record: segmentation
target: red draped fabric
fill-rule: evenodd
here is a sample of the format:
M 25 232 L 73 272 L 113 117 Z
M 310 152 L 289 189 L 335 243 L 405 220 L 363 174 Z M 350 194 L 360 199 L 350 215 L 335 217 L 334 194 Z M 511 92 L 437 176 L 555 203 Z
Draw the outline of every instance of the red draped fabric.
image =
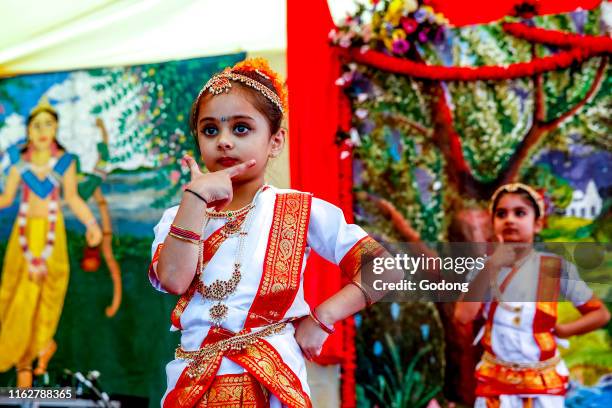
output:
M 334 24 L 325 0 L 310 1 L 287 1 L 287 83 L 289 91 L 289 135 L 291 184 L 293 188 L 314 193 L 318 197 L 341 207 L 348 221 L 352 222 L 351 175 L 345 170 L 350 168 L 350 158 L 340 163 L 340 149 L 335 142 L 336 132 L 343 118 L 350 120 L 350 114 L 346 115 L 346 102 L 342 106 L 340 89 L 334 85 L 341 68 L 335 49 L 329 46 L 327 37 Z M 353 345 L 354 329 L 350 320 L 336 326 L 336 333 L 328 339 L 317 362 L 324 364 L 342 363 L 343 372 L 342 407 L 355 406 L 354 383 L 354 350 Z M 307 265 L 304 284 L 306 301 L 314 307 L 338 291 L 343 284 L 339 268 L 312 253 Z
M 287 54 L 289 101 L 289 134 L 291 183 L 293 188 L 314 193 L 318 197 L 339 206 L 339 150 L 335 143 L 335 134 L 338 124 L 338 108 L 339 88 L 333 85 L 340 71 L 339 61 L 335 56 L 335 50 L 328 46 L 327 35 L 334 25 L 327 4 L 324 0 L 315 1 L 287 1 L 288 22 L 287 37 L 288 41 Z M 310 305 L 314 307 L 333 294 L 340 288 L 340 273 L 338 268 L 317 256 L 311 256 L 305 274 L 305 296 Z M 342 357 L 342 331 L 340 330 L 326 344 L 320 360 L 323 363 L 338 363 Z

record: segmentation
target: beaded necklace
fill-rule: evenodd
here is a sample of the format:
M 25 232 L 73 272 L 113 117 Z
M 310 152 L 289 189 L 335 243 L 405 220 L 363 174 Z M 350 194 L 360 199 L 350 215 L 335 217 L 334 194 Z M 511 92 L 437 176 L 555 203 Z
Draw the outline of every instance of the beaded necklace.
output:
M 259 189 L 255 195 L 252 202 L 239 210 L 226 212 L 206 211 L 207 217 L 201 236 L 202 236 L 210 218 L 228 218 L 227 222 L 222 228 L 220 232 L 226 238 L 234 235 L 238 235 L 238 240 L 233 268 L 233 272 L 231 278 L 227 280 L 222 280 L 218 279 L 214 281 L 209 285 L 204 284 L 201 278 L 204 272 L 203 253 L 204 255 L 203 240 L 200 244 L 198 273 L 196 290 L 205 298 L 217 302 L 209 309 L 209 315 L 211 320 L 215 326 L 220 326 L 223 321 L 227 318 L 228 308 L 223 302 L 235 291 L 242 278 L 241 270 L 243 253 L 246 239 L 252 220 L 253 209 L 256 205 L 256 201 L 262 189 Z

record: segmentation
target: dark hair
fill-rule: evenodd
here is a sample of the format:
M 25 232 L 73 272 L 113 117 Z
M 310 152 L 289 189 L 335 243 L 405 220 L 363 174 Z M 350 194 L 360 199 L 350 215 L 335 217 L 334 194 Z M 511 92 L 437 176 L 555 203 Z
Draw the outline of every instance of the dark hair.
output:
M 55 110 L 47 108 L 40 108 L 33 112 L 29 115 L 26 122 L 26 126 L 29 126 L 30 124 L 37 115 L 43 112 L 49 113 L 54 118 L 57 123 L 59 123 L 59 118 L 58 114 Z M 55 137 L 54 142 L 58 148 L 63 151 L 67 151 L 59 142 Z M 21 149 L 20 153 L 26 153 L 28 146 L 27 142 L 26 145 Z M 29 142 L 29 135 L 26 136 Z
M 232 87 L 237 86 L 242 90 L 246 92 L 252 104 L 266 119 L 269 125 L 271 134 L 275 134 L 280 129 L 283 117 L 283 112 L 271 101 L 260 92 L 255 89 L 236 81 L 232 81 Z M 191 131 L 197 145 L 198 145 L 197 132 L 197 122 L 199 111 L 199 107 L 201 100 L 207 96 L 209 92 L 201 92 L 192 105 L 191 109 L 189 122 Z M 253 71 L 242 71 L 238 69 L 231 72 L 240 74 L 255 80 L 268 88 L 278 95 L 278 94 L 271 80 L 268 78 Z
M 535 199 L 525 190 L 519 187 L 516 191 L 510 191 L 502 190 L 495 198 L 493 202 L 491 207 L 492 211 L 492 217 L 494 217 L 499 202 L 504 195 L 509 194 L 514 194 L 518 195 L 527 200 L 533 209 L 535 213 L 535 220 L 539 219 L 543 214 L 540 214 L 540 210 L 538 205 Z

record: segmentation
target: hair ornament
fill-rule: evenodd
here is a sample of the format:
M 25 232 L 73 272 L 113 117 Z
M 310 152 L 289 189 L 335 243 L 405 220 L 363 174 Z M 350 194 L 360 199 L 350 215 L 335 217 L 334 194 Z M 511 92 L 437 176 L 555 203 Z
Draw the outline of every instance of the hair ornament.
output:
M 493 194 L 491 198 L 489 208 L 492 213 L 493 209 L 493 204 L 496 200 L 499 195 L 503 192 L 510 193 L 515 193 L 519 191 L 524 191 L 533 199 L 537 206 L 539 211 L 540 217 L 544 217 L 545 213 L 545 205 L 543 197 L 534 189 L 528 185 L 518 182 L 514 182 L 516 183 L 511 183 L 500 186 Z
M 267 61 L 263 58 L 251 58 L 240 62 L 229 68 L 213 76 L 201 90 L 198 99 L 199 99 L 204 92 L 209 91 L 211 94 L 216 95 L 229 92 L 232 86 L 231 81 L 239 82 L 256 90 L 278 107 L 283 114 L 287 111 L 287 102 L 286 92 L 282 82 L 278 74 L 271 69 Z M 272 90 L 262 83 L 250 77 L 242 74 L 246 72 L 254 72 L 259 76 L 268 80 L 272 83 L 274 90 Z

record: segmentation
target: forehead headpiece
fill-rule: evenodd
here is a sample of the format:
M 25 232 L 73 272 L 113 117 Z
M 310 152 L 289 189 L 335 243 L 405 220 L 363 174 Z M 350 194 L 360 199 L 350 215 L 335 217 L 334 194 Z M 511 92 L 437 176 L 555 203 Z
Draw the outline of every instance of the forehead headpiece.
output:
M 503 185 L 496 190 L 491 197 L 490 206 L 491 213 L 493 210 L 493 205 L 499 195 L 503 192 L 511 193 L 515 193 L 521 191 L 525 192 L 533 199 L 536 204 L 538 208 L 540 217 L 543 217 L 545 214 L 545 205 L 543 197 L 533 188 L 525 184 L 516 182 L 517 183 L 512 183 Z
M 198 99 L 207 91 L 214 95 L 218 95 L 224 92 L 229 92 L 232 86 L 232 81 L 241 83 L 256 90 L 278 107 L 283 114 L 286 111 L 285 94 L 283 86 L 278 76 L 269 66 L 266 60 L 262 58 L 254 58 L 243 61 L 231 68 L 227 68 L 222 72 L 213 76 L 201 90 Z M 243 72 L 255 72 L 259 75 L 271 81 L 275 89 L 275 92 L 262 83 L 242 73 Z

